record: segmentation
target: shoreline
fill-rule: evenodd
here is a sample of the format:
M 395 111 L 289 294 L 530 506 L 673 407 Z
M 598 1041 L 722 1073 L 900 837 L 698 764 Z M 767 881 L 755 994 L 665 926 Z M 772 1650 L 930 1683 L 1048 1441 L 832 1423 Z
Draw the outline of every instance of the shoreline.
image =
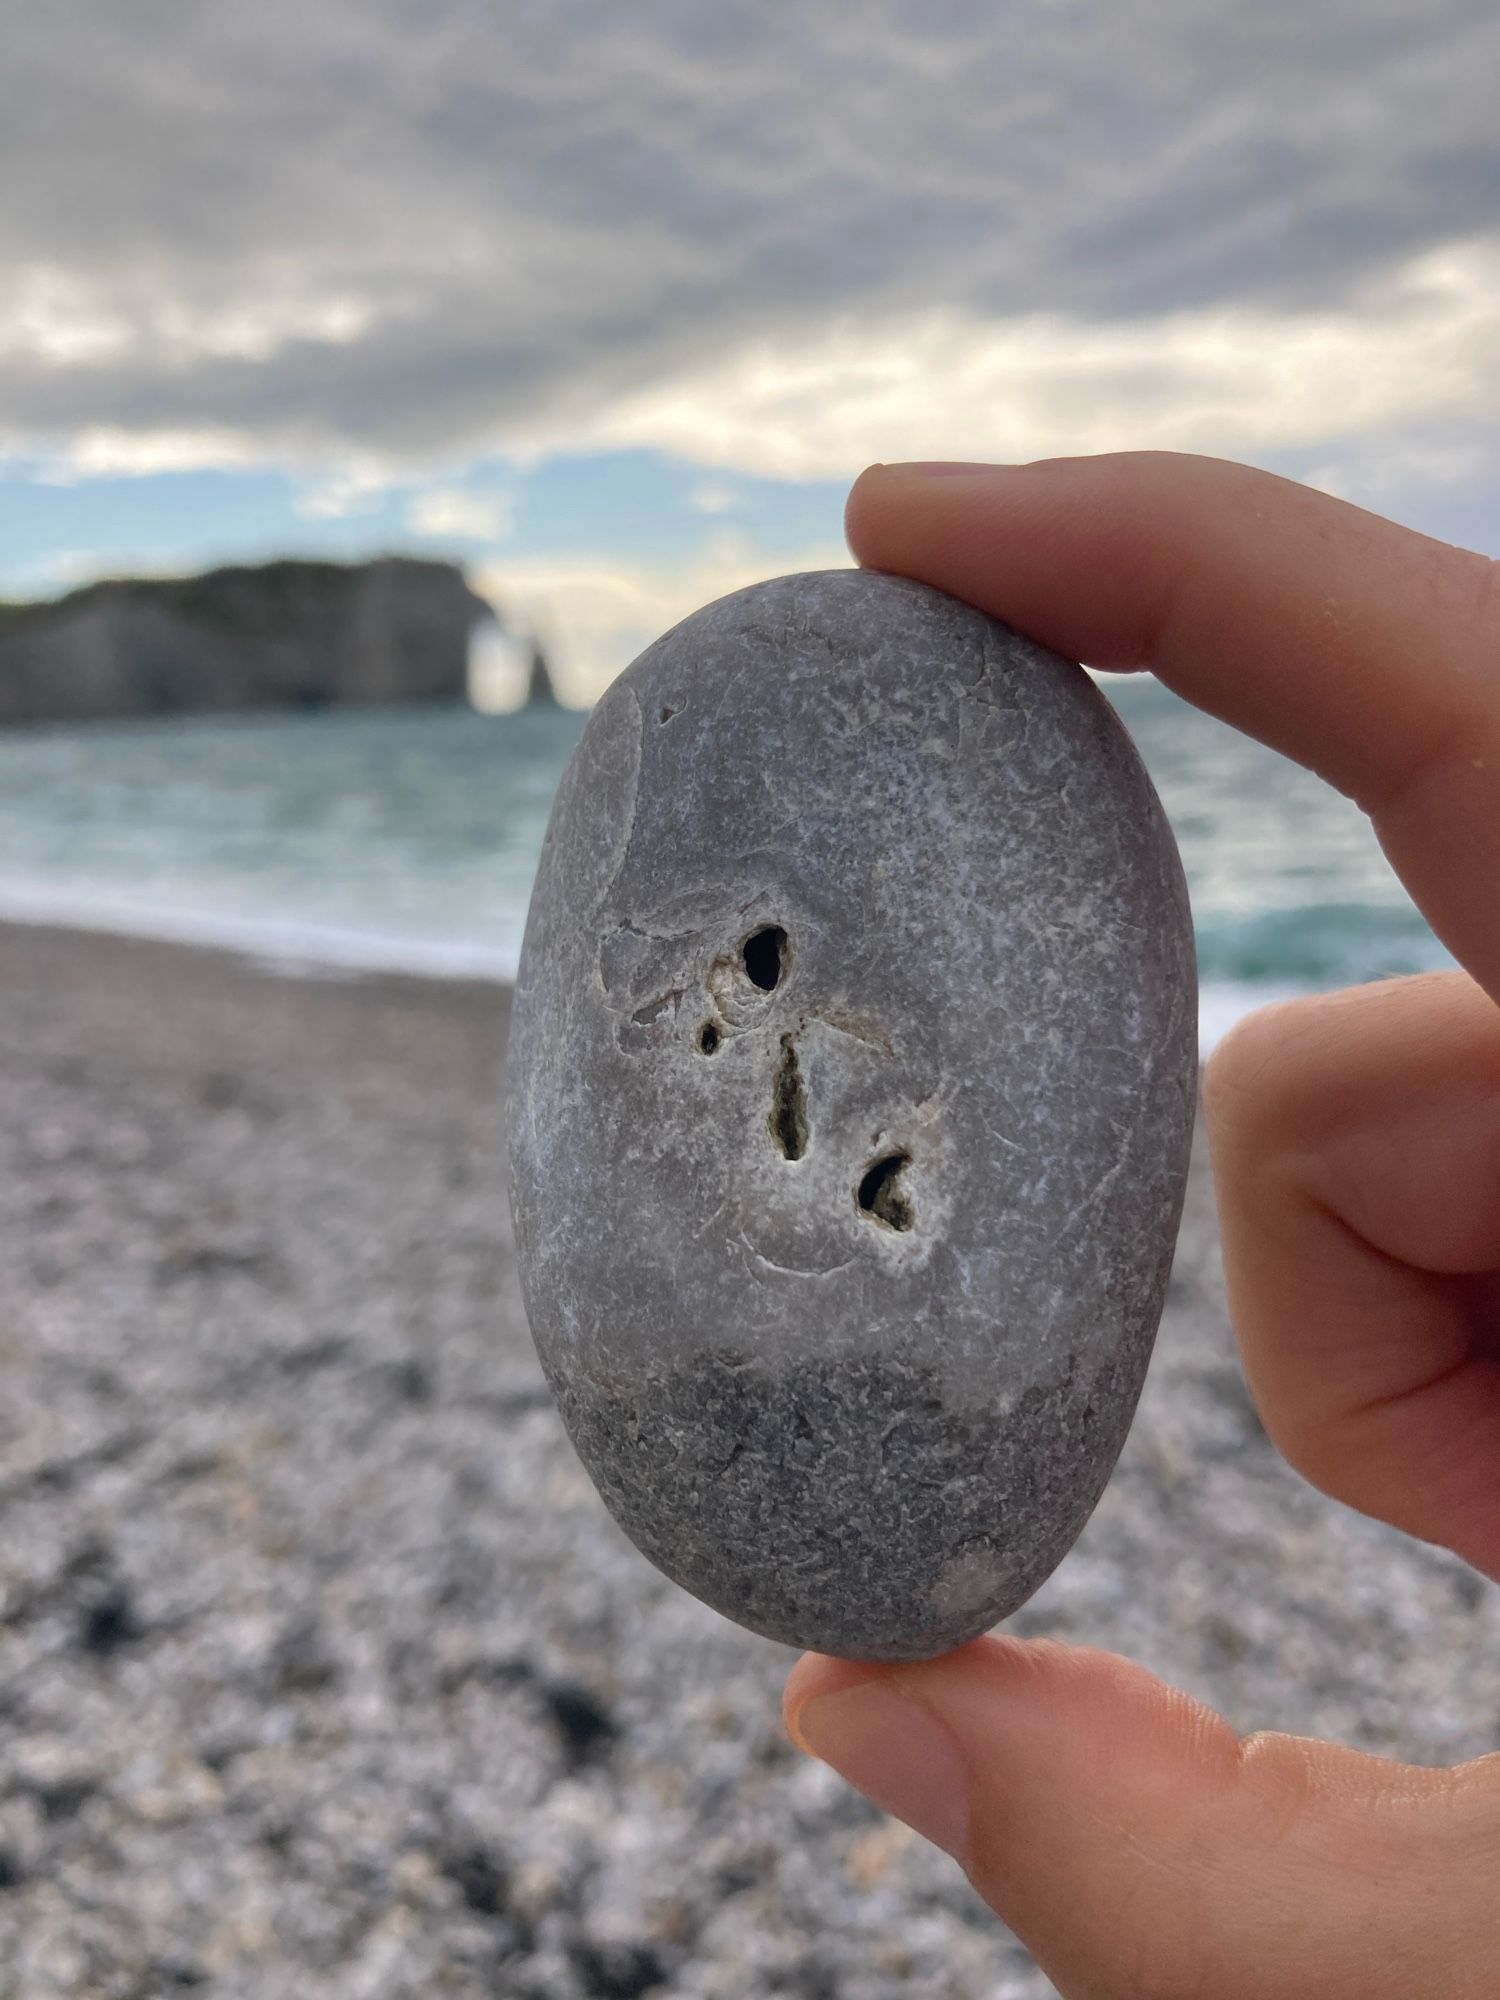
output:
M 0 929 L 92 938 L 207 953 L 269 975 L 310 982 L 406 979 L 434 986 L 455 985 L 514 988 L 519 951 L 458 940 L 449 943 L 351 931 L 327 925 L 200 916 L 151 907 L 82 901 L 70 906 L 51 897 L 30 899 L 0 881 Z M 1318 989 L 1289 983 L 1214 981 L 1199 989 L 1199 1057 L 1201 1063 L 1236 1022 L 1262 1007 L 1309 994 Z
M 325 924 L 253 918 L 213 917 L 158 906 L 81 898 L 71 904 L 50 894 L 32 897 L 0 878 L 0 926 L 95 936 L 217 952 L 293 977 L 348 976 L 394 976 L 433 980 L 514 985 L 518 952 L 461 940 L 452 943 L 346 930 Z

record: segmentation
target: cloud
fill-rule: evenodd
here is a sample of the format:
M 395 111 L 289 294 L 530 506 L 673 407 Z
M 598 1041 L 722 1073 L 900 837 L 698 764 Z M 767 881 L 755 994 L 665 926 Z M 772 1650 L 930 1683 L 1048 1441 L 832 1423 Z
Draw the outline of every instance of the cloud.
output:
M 454 488 L 435 488 L 415 495 L 408 504 L 405 519 L 410 532 L 422 538 L 450 542 L 470 541 L 485 543 L 501 542 L 512 531 L 515 504 L 510 494 Z
M 688 494 L 689 505 L 696 511 L 708 515 L 720 515 L 733 512 L 739 504 L 739 495 L 733 487 L 723 481 L 706 480 L 695 484 Z
M 231 429 L 208 426 L 191 428 L 149 427 L 134 432 L 114 423 L 85 426 L 42 454 L 39 476 L 42 483 L 64 485 L 88 478 L 149 477 L 157 474 L 251 466 L 264 457 L 252 437 Z
M 1500 22 L 1489 0 L 1274 0 L 1235 9 L 1171 0 L 864 0 L 852 7 L 685 8 L 679 0 L 561 0 L 542 10 L 458 0 L 138 1 L 54 0 L 8 21 L 0 97 L 0 445 L 71 452 L 80 468 L 276 459 L 310 468 L 358 453 L 408 469 L 609 436 L 682 452 L 710 466 L 851 468 L 868 456 L 1005 436 L 1070 450 L 1089 438 L 1338 439 L 1349 424 L 1408 424 L 1494 388 L 1477 348 L 1495 340 Z M 1456 260 L 1450 294 L 1429 282 L 1442 255 Z M 1321 433 L 1314 384 L 1332 385 Z
M 1302 310 L 1255 305 L 1187 309 L 1150 320 L 1086 322 L 1048 314 L 989 323 L 946 309 L 880 323 L 842 318 L 805 342 L 759 341 L 625 399 L 555 439 L 569 448 L 656 445 L 684 457 L 792 479 L 838 477 L 872 459 L 939 457 L 1016 459 L 1127 448 L 1148 440 L 1154 447 L 1253 457 L 1500 412 L 1500 244 L 1476 241 L 1430 253 L 1395 271 L 1346 307 Z M 1460 461 L 1418 438 L 1412 448 L 1427 473 Z
M 367 463 L 355 460 L 339 464 L 303 486 L 293 499 L 293 510 L 300 518 L 312 520 L 340 520 L 375 511 L 390 489 L 394 481 L 390 469 L 377 462 Z
M 95 548 L 60 548 L 53 551 L 40 567 L 39 574 L 47 584 L 61 591 L 92 580 L 100 574 L 100 551 Z
M 548 656 L 563 700 L 581 706 L 591 704 L 621 669 L 652 640 L 703 605 L 770 575 L 764 556 L 739 536 L 723 534 L 711 538 L 693 557 L 660 564 L 633 562 L 608 554 L 496 561 L 470 572 L 475 588 L 503 609 L 510 629 L 536 635 Z M 850 566 L 848 552 L 840 546 L 817 546 L 774 568 L 786 572 Z

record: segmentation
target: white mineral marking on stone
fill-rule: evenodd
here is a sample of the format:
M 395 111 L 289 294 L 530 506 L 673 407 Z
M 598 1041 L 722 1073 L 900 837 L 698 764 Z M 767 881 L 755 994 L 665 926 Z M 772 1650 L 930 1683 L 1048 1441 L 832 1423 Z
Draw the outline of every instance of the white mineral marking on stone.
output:
M 998 1581 L 1004 1580 L 1004 1567 L 989 1550 L 975 1548 L 961 1551 L 945 1563 L 929 1594 L 931 1610 L 943 1621 L 967 1618 L 990 1601 Z

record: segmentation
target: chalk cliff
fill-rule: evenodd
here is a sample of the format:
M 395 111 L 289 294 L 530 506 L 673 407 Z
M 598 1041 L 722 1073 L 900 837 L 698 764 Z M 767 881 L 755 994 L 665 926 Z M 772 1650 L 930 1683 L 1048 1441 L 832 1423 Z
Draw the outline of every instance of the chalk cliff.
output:
M 103 581 L 51 602 L 0 605 L 0 725 L 280 707 L 362 706 L 466 699 L 470 630 L 493 609 L 470 589 L 456 566 L 395 556 L 357 565 L 297 560 L 221 569 L 185 579 Z

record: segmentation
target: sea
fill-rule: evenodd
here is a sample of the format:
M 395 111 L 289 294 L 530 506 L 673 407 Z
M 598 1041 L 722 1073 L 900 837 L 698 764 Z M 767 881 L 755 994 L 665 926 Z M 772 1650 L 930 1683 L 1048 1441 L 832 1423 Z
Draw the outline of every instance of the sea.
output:
M 552 796 L 586 717 L 546 706 L 500 716 L 447 707 L 83 726 L 11 734 L 0 740 L 0 918 L 225 946 L 304 977 L 342 977 L 368 970 L 506 980 L 515 974 L 529 893 Z M 1404 892 L 1358 809 L 1306 771 L 1183 703 L 1153 681 L 1116 678 L 1103 683 L 1155 779 L 1182 850 L 1193 902 L 1200 960 L 1202 1045 L 1207 1050 L 1238 1016 L 1271 999 L 1452 964 Z

